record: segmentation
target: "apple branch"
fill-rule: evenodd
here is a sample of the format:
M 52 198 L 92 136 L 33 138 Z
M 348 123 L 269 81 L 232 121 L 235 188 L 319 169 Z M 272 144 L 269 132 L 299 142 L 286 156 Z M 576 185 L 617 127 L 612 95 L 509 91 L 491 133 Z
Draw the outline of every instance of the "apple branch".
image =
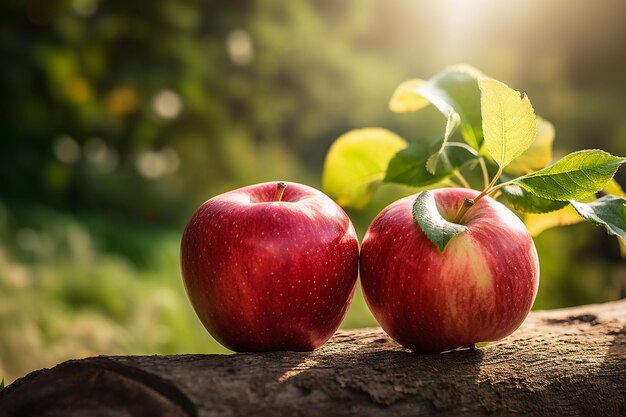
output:
M 484 188 L 488 187 L 489 183 L 489 177 L 487 167 L 485 162 L 484 157 L 479 157 L 478 161 L 480 165 L 484 183 Z
M 454 176 L 456 177 L 463 186 L 465 188 L 471 188 L 471 187 L 469 183 L 461 173 L 458 170 L 454 172 Z

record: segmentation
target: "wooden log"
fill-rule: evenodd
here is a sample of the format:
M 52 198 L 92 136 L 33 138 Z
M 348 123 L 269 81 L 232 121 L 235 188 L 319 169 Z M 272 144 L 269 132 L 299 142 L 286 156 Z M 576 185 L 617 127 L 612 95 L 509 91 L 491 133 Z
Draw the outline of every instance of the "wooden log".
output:
M 559 310 L 532 312 L 518 332 L 498 343 L 481 349 L 458 351 L 436 355 L 422 355 L 411 353 L 393 342 L 380 328 L 340 331 L 323 348 L 311 353 L 281 352 L 258 354 L 100 357 L 65 362 L 51 369 L 36 371 L 15 382 L 0 393 L 0 416 L 274 416 L 532 416 L 626 416 L 626 300 Z

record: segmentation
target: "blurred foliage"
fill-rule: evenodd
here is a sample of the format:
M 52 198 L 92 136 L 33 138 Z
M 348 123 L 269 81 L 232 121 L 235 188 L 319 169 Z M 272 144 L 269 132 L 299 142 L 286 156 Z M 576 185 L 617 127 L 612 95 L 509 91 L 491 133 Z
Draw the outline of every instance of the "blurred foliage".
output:
M 178 241 L 183 226 L 197 206 L 208 197 L 239 186 L 275 179 L 298 181 L 320 187 L 323 158 L 334 139 L 351 128 L 381 125 L 409 139 L 439 134 L 446 120 L 432 107 L 413 115 L 393 115 L 386 107 L 393 90 L 403 79 L 428 77 L 449 64 L 467 62 L 527 93 L 538 112 L 556 125 L 556 158 L 576 149 L 597 147 L 618 155 L 626 155 L 626 76 L 622 70 L 626 64 L 626 4 L 621 0 L 571 3 L 567 0 L 511 2 L 445 0 L 440 2 L 393 0 L 243 1 L 157 0 L 150 3 L 114 0 L 5 0 L 0 6 L 0 225 L 0 376 L 9 382 L 28 371 L 69 358 L 105 353 L 220 352 L 221 348 L 202 329 L 183 293 L 178 264 Z M 546 231 L 536 240 L 543 270 L 536 308 L 549 308 L 615 299 L 626 295 L 626 269 L 615 243 L 599 228 L 584 224 Z M 374 215 L 407 188 L 381 188 L 365 211 L 349 212 L 361 237 Z M 375 325 L 359 293 L 343 326 Z M 617 181 L 625 184 L 623 171 Z

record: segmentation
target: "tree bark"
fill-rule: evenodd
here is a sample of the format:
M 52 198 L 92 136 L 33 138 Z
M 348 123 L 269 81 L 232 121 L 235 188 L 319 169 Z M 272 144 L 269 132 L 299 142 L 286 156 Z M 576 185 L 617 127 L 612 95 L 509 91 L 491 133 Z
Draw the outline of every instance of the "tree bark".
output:
M 464 350 L 436 355 L 422 355 L 411 353 L 393 342 L 380 328 L 340 331 L 323 348 L 311 353 L 281 352 L 257 354 L 99 357 L 65 362 L 53 368 L 34 372 L 15 382 L 0 393 L 0 416 L 267 416 L 464 416 L 626 416 L 626 299 L 617 302 L 558 310 L 533 312 L 518 331 L 501 342 L 477 350 Z

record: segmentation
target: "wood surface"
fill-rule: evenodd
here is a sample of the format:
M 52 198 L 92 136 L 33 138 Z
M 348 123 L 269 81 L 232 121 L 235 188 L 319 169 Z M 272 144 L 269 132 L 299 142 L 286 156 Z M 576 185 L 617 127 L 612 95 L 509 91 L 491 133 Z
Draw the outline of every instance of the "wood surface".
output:
M 626 416 L 626 299 L 605 304 L 531 313 L 521 328 L 506 339 L 481 349 L 456 351 L 437 355 L 420 355 L 409 352 L 394 342 L 379 328 L 339 331 L 323 348 L 311 353 L 281 352 L 258 354 L 99 357 L 65 362 L 51 369 L 36 371 L 16 381 L 0 393 L 0 416 L 98 416 L 331 416 Z

